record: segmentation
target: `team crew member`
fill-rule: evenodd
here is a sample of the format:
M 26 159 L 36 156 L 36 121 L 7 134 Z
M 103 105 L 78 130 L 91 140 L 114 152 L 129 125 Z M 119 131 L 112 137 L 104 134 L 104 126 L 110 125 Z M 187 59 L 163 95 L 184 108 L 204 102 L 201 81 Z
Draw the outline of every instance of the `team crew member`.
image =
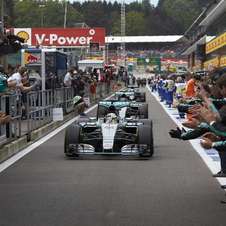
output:
M 195 92 L 194 87 L 195 87 L 194 82 L 192 78 L 191 74 L 186 74 L 186 78 L 185 87 L 184 85 L 185 91 L 186 99 L 189 99 L 194 97 L 195 96 Z M 192 114 L 190 114 L 186 113 L 188 121 L 190 121 L 190 119 L 188 118 L 192 117 Z
M 84 100 L 83 101 L 83 97 L 85 93 L 84 91 L 80 91 L 79 94 L 80 95 L 75 96 L 73 99 L 73 104 L 75 112 L 77 109 L 78 111 L 78 113 L 82 116 L 88 116 L 84 113 L 84 109 L 86 104 Z
M 184 83 L 182 77 L 179 76 L 177 79 L 177 83 L 178 82 L 175 86 L 176 88 L 176 98 L 177 100 L 181 99 L 184 94 Z M 180 119 L 181 118 L 185 118 L 185 114 L 179 111 L 178 111 Z
M 77 83 L 77 88 L 78 94 L 80 91 L 84 91 L 84 89 L 85 85 L 89 85 L 89 83 L 87 83 L 89 79 L 86 78 L 86 72 L 81 72 L 80 77 L 80 78 Z

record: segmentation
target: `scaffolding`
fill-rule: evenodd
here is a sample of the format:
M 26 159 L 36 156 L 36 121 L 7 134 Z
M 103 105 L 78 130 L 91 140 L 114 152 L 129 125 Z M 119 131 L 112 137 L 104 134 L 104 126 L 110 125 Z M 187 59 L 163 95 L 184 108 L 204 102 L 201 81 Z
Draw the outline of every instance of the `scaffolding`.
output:
M 125 0 L 122 0 L 121 3 L 121 58 L 123 59 L 122 64 L 125 65 L 125 59 L 124 61 L 125 55 Z

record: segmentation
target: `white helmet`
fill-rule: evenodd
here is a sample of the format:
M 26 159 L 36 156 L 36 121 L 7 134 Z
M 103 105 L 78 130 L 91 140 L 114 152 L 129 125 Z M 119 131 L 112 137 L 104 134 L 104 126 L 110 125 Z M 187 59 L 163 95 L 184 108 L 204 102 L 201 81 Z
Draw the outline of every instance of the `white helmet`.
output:
M 110 113 L 106 115 L 106 122 L 113 123 L 117 123 L 117 117 L 115 113 Z

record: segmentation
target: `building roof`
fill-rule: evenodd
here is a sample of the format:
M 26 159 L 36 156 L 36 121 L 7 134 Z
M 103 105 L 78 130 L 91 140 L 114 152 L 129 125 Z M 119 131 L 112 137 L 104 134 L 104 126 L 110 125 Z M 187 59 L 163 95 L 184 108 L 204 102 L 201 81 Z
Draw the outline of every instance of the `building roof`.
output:
M 124 38 L 120 36 L 106 36 L 105 39 L 105 43 L 110 43 L 108 44 L 115 43 L 120 43 L 124 41 L 125 39 L 125 43 L 145 43 L 145 42 L 149 43 L 156 42 L 154 43 L 167 42 L 186 42 L 188 41 L 187 38 L 182 35 L 165 35 L 163 36 L 125 36 L 125 38 Z

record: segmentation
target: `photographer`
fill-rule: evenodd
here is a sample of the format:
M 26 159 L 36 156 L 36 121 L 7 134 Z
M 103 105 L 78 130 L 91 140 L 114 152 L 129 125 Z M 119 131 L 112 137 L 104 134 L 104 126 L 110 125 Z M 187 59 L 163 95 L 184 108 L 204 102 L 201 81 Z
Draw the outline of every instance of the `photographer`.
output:
M 12 35 L 12 31 L 8 31 L 6 32 L 5 28 L 7 28 L 10 24 L 11 17 L 6 14 L 3 16 L 3 23 L 4 31 L 4 35 L 3 40 L 7 38 Z M 0 36 L 1 38 L 1 33 Z

